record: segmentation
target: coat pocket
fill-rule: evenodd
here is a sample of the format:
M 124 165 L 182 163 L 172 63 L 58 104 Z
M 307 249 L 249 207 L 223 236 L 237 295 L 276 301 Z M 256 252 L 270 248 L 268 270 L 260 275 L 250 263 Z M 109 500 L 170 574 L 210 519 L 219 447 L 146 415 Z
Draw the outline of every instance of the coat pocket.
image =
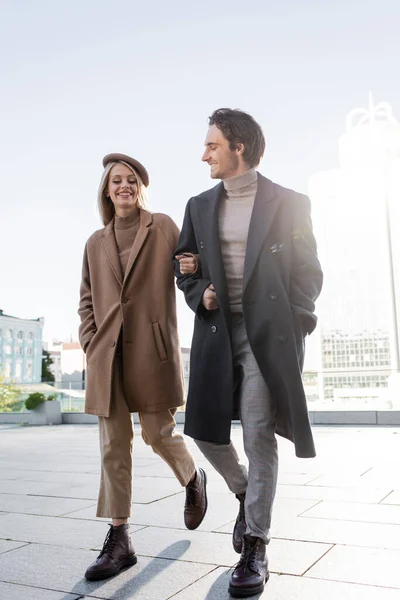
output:
M 153 333 L 156 345 L 160 360 L 164 361 L 168 359 L 167 353 L 163 337 L 161 328 L 159 322 L 152 322 Z

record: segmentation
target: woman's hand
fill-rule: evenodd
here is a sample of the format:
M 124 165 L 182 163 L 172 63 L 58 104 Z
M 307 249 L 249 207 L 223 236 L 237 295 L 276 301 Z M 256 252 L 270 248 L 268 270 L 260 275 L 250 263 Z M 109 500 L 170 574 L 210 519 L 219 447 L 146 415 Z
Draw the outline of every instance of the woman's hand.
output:
M 196 273 L 198 266 L 198 261 L 196 255 L 189 253 L 183 253 L 175 256 L 176 260 L 178 260 L 180 264 L 180 270 L 181 274 L 186 275 L 190 275 Z

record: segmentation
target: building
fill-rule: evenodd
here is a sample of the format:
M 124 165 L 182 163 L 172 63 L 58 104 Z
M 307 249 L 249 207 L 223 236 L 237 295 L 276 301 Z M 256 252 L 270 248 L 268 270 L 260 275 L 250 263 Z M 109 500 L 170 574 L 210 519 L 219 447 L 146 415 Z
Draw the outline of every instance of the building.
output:
M 388 333 L 373 330 L 355 334 L 351 334 L 340 331 L 322 333 L 321 338 L 323 385 L 324 400 L 340 400 L 341 404 L 354 404 L 356 400 L 363 396 L 377 400 L 383 396 L 382 389 L 388 387 L 389 378 L 392 372 L 391 367 L 391 360 L 390 337 Z
M 0 369 L 5 378 L 5 382 L 26 383 L 41 383 L 42 361 L 42 334 L 44 322 L 44 318 L 32 319 L 23 319 L 6 314 L 0 309 Z
M 341 398 L 359 398 L 361 391 L 388 387 L 390 378 L 400 371 L 399 349 L 400 281 L 400 124 L 393 116 L 391 107 L 386 103 L 374 104 L 370 95 L 368 109 L 353 109 L 346 118 L 346 130 L 339 140 L 339 167 L 315 174 L 309 181 L 309 193 L 312 204 L 314 226 L 324 273 L 324 286 L 318 305 L 319 325 L 313 342 L 318 348 L 318 364 L 314 366 L 320 375 L 319 390 L 320 400 L 331 402 Z M 342 393 L 338 391 L 352 388 L 361 390 L 358 394 Z
M 85 389 L 85 380 L 86 358 L 79 342 L 65 342 L 62 344 L 61 355 L 61 388 L 81 389 Z
M 50 357 L 53 362 L 50 366 L 50 370 L 54 376 L 55 383 L 61 383 L 62 379 L 61 360 L 61 356 L 62 342 L 56 340 L 51 341 L 53 342 L 43 342 L 43 349 L 48 352 Z

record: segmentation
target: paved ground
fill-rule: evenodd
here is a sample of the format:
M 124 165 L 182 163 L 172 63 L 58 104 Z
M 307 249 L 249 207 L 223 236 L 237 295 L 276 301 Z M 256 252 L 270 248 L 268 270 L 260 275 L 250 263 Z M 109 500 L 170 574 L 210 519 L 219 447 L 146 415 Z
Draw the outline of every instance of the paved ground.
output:
M 117 600 L 228 600 L 227 588 L 230 569 L 238 558 L 231 547 L 230 536 L 238 502 L 228 493 L 223 481 L 200 457 L 194 446 L 190 444 L 209 476 L 209 511 L 200 529 L 192 533 L 184 529 L 182 515 L 184 495 L 169 469 L 142 442 L 138 429 L 135 444 L 135 473 L 132 536 L 139 559 L 138 564 L 108 582 L 88 583 L 83 577 L 84 569 L 97 555 L 107 531 L 106 521 L 94 519 L 99 473 L 97 427 L 64 425 L 56 427 L 3 427 L 0 431 L 0 598 L 6 600 L 75 600 L 82 598 Z M 398 600 L 400 596 L 400 428 L 321 428 L 314 429 L 319 458 L 312 460 L 295 459 L 291 443 L 280 441 L 281 468 L 273 525 L 273 538 L 269 548 L 272 576 L 263 595 L 254 597 L 281 600 Z M 240 429 L 235 425 L 232 437 L 240 443 Z

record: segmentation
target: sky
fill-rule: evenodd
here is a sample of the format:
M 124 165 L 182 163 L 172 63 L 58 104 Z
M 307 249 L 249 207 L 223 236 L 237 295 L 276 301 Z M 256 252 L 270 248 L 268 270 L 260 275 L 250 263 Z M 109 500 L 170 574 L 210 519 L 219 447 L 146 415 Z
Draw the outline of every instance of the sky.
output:
M 5 313 L 26 318 L 45 317 L 44 340 L 76 338 L 82 254 L 85 241 L 101 224 L 96 209 L 96 194 L 102 172 L 101 157 L 111 152 L 123 152 L 137 157 L 150 172 L 149 200 L 152 211 L 168 213 L 180 227 L 188 198 L 212 186 L 207 166 L 200 162 L 209 114 L 218 107 L 240 108 L 252 114 L 264 128 L 268 150 L 258 170 L 278 183 L 307 193 L 308 179 L 315 172 L 337 166 L 337 140 L 344 130 L 346 114 L 356 106 L 367 106 L 369 89 L 377 102 L 384 100 L 392 105 L 395 117 L 400 115 L 400 87 L 398 83 L 400 3 L 396 0 L 338 0 L 327 2 L 312 0 L 256 0 L 247 4 L 237 0 L 214 2 L 154 1 L 52 0 L 0 0 L 0 307 Z M 178 311 L 182 346 L 190 345 L 193 317 L 178 291 Z

